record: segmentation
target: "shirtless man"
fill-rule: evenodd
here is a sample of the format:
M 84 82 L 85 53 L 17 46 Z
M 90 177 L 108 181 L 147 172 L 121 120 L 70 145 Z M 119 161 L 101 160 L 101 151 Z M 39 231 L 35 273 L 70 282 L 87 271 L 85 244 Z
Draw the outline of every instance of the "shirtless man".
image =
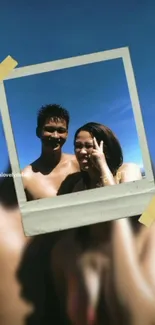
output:
M 62 148 L 68 136 L 69 114 L 67 110 L 56 104 L 51 105 L 47 105 L 41 108 L 38 115 L 37 122 L 37 126 L 36 133 L 37 137 L 41 140 L 42 148 L 41 154 L 39 158 L 32 163 L 23 170 L 23 181 L 25 190 L 28 200 L 32 200 L 56 196 L 59 188 L 64 179 L 70 174 L 77 172 L 79 169 L 78 163 L 74 155 L 62 153 Z

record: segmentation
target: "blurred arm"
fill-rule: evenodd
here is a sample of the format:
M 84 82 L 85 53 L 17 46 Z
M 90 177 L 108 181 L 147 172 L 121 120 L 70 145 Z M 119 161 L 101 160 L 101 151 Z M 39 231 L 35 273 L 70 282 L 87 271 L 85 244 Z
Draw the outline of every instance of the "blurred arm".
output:
M 133 236 L 131 227 L 127 218 L 126 218 L 114 221 L 113 233 L 112 238 L 112 265 L 113 279 L 117 298 L 124 309 L 128 310 L 131 320 L 130 325 L 150 325 L 155 324 L 155 295 L 145 273 L 144 277 L 144 266 L 140 264 L 140 263 L 136 249 L 136 244 L 134 236 Z M 148 273 L 150 269 L 155 258 L 153 258 L 149 268 L 149 265 L 147 271 Z

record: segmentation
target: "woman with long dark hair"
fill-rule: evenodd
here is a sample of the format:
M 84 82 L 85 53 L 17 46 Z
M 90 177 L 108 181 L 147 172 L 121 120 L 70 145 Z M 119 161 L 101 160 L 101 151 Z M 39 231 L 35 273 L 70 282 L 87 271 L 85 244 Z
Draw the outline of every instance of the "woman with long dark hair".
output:
M 74 139 L 74 149 L 77 160 L 80 166 L 80 172 L 75 174 L 69 175 L 66 179 L 62 184 L 59 190 L 58 195 L 63 194 L 106 186 L 127 182 L 138 180 L 142 178 L 141 172 L 139 166 L 133 163 L 123 163 L 123 154 L 121 146 L 116 136 L 111 129 L 104 125 L 97 123 L 93 122 L 89 122 L 78 129 L 75 134 Z

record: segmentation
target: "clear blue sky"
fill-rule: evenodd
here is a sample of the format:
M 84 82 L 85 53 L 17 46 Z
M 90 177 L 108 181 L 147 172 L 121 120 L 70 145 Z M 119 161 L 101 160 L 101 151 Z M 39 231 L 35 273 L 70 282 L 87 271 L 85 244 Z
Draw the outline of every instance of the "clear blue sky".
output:
M 11 0 L 1 3 L 0 20 L 0 58 L 1 62 L 9 53 L 19 62 L 19 67 L 53 60 L 126 46 L 129 46 L 136 78 L 137 86 L 152 160 L 155 164 L 155 148 L 154 143 L 155 133 L 154 129 L 155 113 L 154 103 L 155 99 L 155 66 L 154 62 L 155 54 L 155 44 L 154 40 L 155 26 L 155 1 L 125 0 L 111 1 L 91 0 L 81 1 L 47 0 L 29 1 Z M 86 66 L 68 69 L 7 81 L 5 83 L 10 111 L 20 164 L 22 168 L 37 158 L 40 153 L 40 143 L 35 134 L 37 110 L 43 105 L 49 103 L 58 103 L 63 105 L 70 111 L 71 121 L 68 140 L 63 149 L 67 152 L 73 152 L 73 136 L 76 129 L 87 121 L 97 121 L 109 126 L 117 135 L 122 145 L 125 161 L 132 161 L 141 164 L 142 162 L 125 75 L 121 60 L 116 60 Z M 1 157 L 0 162 L 0 172 L 6 168 L 8 156 L 5 140 L 0 120 L 0 133 L 1 137 L 0 146 Z

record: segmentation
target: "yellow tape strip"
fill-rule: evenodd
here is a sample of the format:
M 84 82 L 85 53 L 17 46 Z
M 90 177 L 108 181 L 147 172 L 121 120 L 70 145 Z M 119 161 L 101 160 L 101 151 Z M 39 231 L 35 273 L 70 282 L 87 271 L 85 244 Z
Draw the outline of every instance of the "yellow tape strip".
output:
M 155 196 L 151 201 L 148 207 L 147 208 L 144 212 L 139 219 L 139 222 L 143 224 L 148 227 L 150 227 L 155 220 Z
M 11 56 L 6 57 L 1 63 L 0 66 L 0 81 L 4 80 L 8 75 L 18 64 L 18 62 L 14 60 Z

